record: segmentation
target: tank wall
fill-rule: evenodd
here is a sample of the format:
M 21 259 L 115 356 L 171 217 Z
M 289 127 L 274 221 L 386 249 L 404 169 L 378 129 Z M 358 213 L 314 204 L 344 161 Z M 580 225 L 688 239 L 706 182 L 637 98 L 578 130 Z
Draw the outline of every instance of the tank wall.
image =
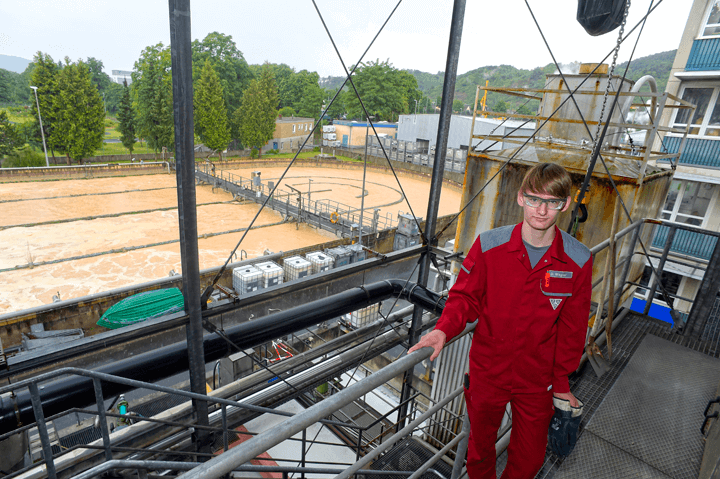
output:
M 592 145 L 587 129 L 583 123 L 577 107 L 573 101 L 569 100 L 561 107 L 562 102 L 568 97 L 568 93 L 544 93 L 539 112 L 540 116 L 549 116 L 560 106 L 560 110 L 552 117 L 572 120 L 572 122 L 564 122 L 551 120 L 546 123 L 538 122 L 538 138 L 544 138 L 551 137 L 566 140 L 579 144 L 584 141 Z M 574 94 L 575 101 L 581 110 L 586 121 L 599 121 L 608 80 L 606 76 L 592 75 L 585 81 L 586 75 L 565 75 L 566 85 L 560 75 L 549 75 L 547 88 L 554 90 L 567 90 L 568 86 L 571 92 L 580 87 L 579 92 L 593 92 L 599 94 Z M 621 77 L 614 76 L 611 80 L 611 87 L 603 117 L 603 123 L 607 120 L 614 94 L 621 82 Z M 610 127 L 604 140 L 613 145 L 617 145 L 623 136 L 621 129 Z M 618 123 L 621 119 L 620 108 L 616 107 L 612 120 Z M 622 91 L 628 91 L 634 83 L 626 80 L 622 84 Z M 594 136 L 597 126 L 589 124 L 590 131 Z M 626 101 L 630 97 L 620 97 L 620 102 Z
M 522 221 L 522 209 L 517 202 L 517 193 L 525 174 L 535 163 L 514 160 L 472 201 L 459 218 L 456 233 L 455 250 L 467 253 L 478 235 L 484 231 L 506 225 L 516 224 Z M 576 238 L 590 248 L 606 240 L 610 235 L 617 196 L 607 175 L 595 173 L 592 178 L 587 196 L 588 221 L 579 225 Z M 658 218 L 672 179 L 670 172 L 647 176 L 643 185 L 638 187 L 636 178 L 612 176 L 633 222 L 643 218 Z M 467 166 L 462 202 L 464 206 L 485 185 L 502 166 L 504 162 L 486 157 L 469 157 Z M 574 167 L 569 160 L 565 165 L 561 156 L 554 159 L 569 170 L 573 182 L 572 195 L 580 189 L 586 172 Z M 603 250 L 594 258 L 593 281 L 599 280 L 603 275 L 607 250 Z M 629 279 L 637 279 L 642 272 L 645 262 L 641 255 L 635 254 L 632 261 Z M 626 256 L 630 247 L 631 235 L 626 235 L 616 247 L 619 258 Z M 559 215 L 557 225 L 561 230 L 566 231 L 570 222 L 571 214 L 569 209 Z M 631 224 L 621 207 L 617 232 Z M 645 226 L 641 240 L 648 248 L 652 237 L 652 228 Z M 622 266 L 617 266 L 615 292 L 620 285 Z M 593 301 L 599 301 L 600 288 L 596 286 Z M 622 300 L 627 298 L 634 292 L 634 288 L 624 294 Z M 460 268 L 457 264 L 454 273 Z

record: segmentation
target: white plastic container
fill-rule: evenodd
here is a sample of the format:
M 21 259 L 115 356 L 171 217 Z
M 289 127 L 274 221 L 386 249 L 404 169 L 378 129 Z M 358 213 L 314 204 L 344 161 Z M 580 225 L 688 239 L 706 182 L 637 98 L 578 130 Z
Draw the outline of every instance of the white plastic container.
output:
M 380 308 L 382 303 L 376 303 L 365 308 L 358 310 L 352 312 L 350 316 L 350 320 L 352 328 L 360 328 L 372 323 L 378 319 L 379 315 Z
M 290 281 L 302 278 L 312 273 L 312 263 L 306 259 L 300 256 L 293 256 L 284 259 L 283 264 L 286 281 Z
M 351 263 L 353 253 L 346 248 L 341 246 L 339 246 L 334 248 L 326 249 L 325 253 L 332 257 L 334 261 L 334 267 L 337 268 Z
M 350 263 L 354 263 L 366 260 L 366 252 L 361 245 L 356 243 L 356 244 L 349 245 L 345 248 L 351 253 L 351 258 Z
M 271 261 L 254 263 L 255 268 L 261 271 L 263 275 L 263 287 L 266 288 L 283 283 L 284 271 L 279 265 Z
M 252 265 L 238 267 L 233 269 L 233 288 L 238 295 L 241 295 L 253 292 L 263 287 L 263 273 L 254 266 Z
M 316 274 L 322 272 L 327 271 L 332 268 L 334 261 L 333 257 L 323 252 L 318 251 L 316 252 L 310 252 L 305 255 L 306 259 L 311 262 L 312 266 L 312 274 Z

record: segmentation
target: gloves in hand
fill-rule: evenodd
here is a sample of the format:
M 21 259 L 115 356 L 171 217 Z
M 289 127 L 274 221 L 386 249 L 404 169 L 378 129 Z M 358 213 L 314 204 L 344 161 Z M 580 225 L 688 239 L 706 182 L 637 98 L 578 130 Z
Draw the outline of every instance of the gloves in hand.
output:
M 555 397 L 554 396 L 553 401 L 555 412 L 550 423 L 549 430 L 548 442 L 552 451 L 558 456 L 566 456 L 570 454 L 576 443 L 578 430 L 582 418 L 583 404 L 580 400 L 577 408 L 571 406 L 569 401 Z

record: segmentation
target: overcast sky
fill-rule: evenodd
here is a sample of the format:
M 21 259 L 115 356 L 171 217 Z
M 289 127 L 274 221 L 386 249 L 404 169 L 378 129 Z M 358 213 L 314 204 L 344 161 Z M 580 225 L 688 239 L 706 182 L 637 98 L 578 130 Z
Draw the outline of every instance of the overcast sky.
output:
M 161 42 L 169 46 L 168 2 L 152 0 L 1 0 L 0 5 L 0 53 L 30 59 L 39 50 L 50 54 L 56 61 L 68 56 L 73 59 L 92 57 L 102 60 L 107 74 L 114 70 L 131 70 L 144 47 Z M 248 63 L 285 63 L 296 69 L 316 71 L 322 76 L 340 76 L 343 71 L 311 0 L 196 0 L 191 3 L 192 37 L 201 39 L 213 31 L 231 35 Z M 542 66 L 552 61 L 524 0 L 467 0 L 458 73 L 463 73 L 485 65 L 509 64 L 522 69 Z M 453 0 L 403 0 L 367 56 L 365 60 L 388 59 L 395 67 L 435 73 L 445 69 Z M 614 46 L 618 30 L 600 37 L 589 37 L 576 21 L 577 0 L 527 0 L 560 63 L 600 61 Z M 348 67 L 356 62 L 396 4 L 398 0 L 315 0 Z M 660 5 L 650 16 L 635 53 L 635 58 L 677 48 L 692 0 L 656 0 Z M 628 22 L 628 31 L 647 12 L 651 0 L 633 0 Z M 636 38 L 635 34 L 621 47 L 620 62 L 628 58 Z

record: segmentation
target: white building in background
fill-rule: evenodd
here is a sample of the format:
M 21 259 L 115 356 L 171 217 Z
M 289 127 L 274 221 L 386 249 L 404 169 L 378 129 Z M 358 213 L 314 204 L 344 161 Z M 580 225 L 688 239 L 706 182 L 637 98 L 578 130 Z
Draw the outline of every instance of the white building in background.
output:
M 131 76 L 133 72 L 132 71 L 116 70 L 112 70 L 111 78 L 113 82 L 121 84 L 126 81 L 129 86 L 132 82 L 132 78 Z
M 662 215 L 663 219 L 700 227 L 714 231 L 720 231 L 720 0 L 694 0 L 672 68 L 666 91 L 698 106 L 691 118 L 689 110 L 666 109 L 661 121 L 663 126 L 685 127 L 690 124 L 689 134 L 677 167 Z M 714 237 L 678 230 L 670 251 L 675 257 L 690 265 L 702 266 L 712 254 L 716 241 Z M 704 271 L 668 261 L 664 266 L 663 283 L 670 293 L 691 299 L 696 297 Z M 682 138 L 669 132 L 662 140 L 658 140 L 653 149 L 677 152 Z M 668 234 L 668 228 L 658 228 L 652 245 L 657 248 L 662 247 Z M 675 300 L 674 305 L 680 312 L 687 313 L 691 307 L 691 303 Z M 651 270 L 647 267 L 643 283 L 647 284 Z M 658 162 L 657 166 L 671 168 L 668 163 Z M 665 304 L 655 296 L 657 307 Z
M 439 121 L 439 114 L 421 114 L 419 115 L 403 115 L 399 116 L 397 139 L 401 141 L 408 141 L 417 143 L 420 148 L 426 151 L 435 147 L 437 137 Z M 476 118 L 474 131 L 476 135 L 529 136 L 534 132 L 535 126 L 534 122 L 525 123 L 517 120 L 503 120 L 491 118 Z M 452 115 L 450 125 L 447 147 L 468 151 L 473 119 L 472 116 Z M 472 147 L 479 146 L 484 149 L 498 150 L 518 146 L 514 144 L 495 143 L 474 138 Z

